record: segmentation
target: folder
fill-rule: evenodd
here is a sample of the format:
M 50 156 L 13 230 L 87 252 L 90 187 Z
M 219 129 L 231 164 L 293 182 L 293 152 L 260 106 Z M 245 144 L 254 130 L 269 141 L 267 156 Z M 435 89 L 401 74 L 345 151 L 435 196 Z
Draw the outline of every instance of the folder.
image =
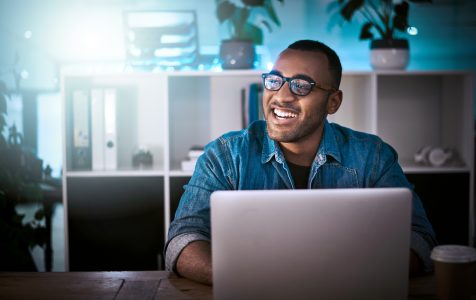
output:
M 72 96 L 72 113 L 73 131 L 72 164 L 73 170 L 87 170 L 91 169 L 91 150 L 90 131 L 89 124 L 90 126 L 89 111 L 89 96 L 87 90 L 74 90 Z
M 91 90 L 91 126 L 92 136 L 91 140 L 92 144 L 92 170 L 105 170 L 105 148 L 106 144 L 105 139 L 105 121 L 104 98 L 104 93 L 103 89 L 98 88 Z
M 104 158 L 104 168 L 107 170 L 112 170 L 117 169 L 117 124 L 116 120 L 117 114 L 117 94 L 115 89 L 104 89 L 104 127 L 105 131 L 104 135 L 105 139 Z

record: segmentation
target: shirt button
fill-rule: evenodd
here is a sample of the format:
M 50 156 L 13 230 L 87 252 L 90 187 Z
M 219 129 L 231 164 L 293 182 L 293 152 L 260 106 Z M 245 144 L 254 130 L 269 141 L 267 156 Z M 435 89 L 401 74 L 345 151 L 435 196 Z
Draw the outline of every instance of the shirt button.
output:
M 318 162 L 321 166 L 324 162 L 325 164 L 326 159 L 325 154 L 324 156 L 321 152 L 321 154 L 318 154 Z

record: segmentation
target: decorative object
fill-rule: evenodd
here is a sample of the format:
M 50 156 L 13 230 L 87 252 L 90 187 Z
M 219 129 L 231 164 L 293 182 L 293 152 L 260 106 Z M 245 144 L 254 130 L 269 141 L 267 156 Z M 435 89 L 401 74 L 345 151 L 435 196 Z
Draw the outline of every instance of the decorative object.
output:
M 422 3 L 431 3 L 433 0 L 405 0 L 398 2 L 391 0 L 336 0 L 330 3 L 330 9 L 337 8 L 337 13 L 341 15 L 345 21 L 350 22 L 355 14 L 359 12 L 365 21 L 361 29 L 359 39 L 363 40 L 370 39 L 370 57 L 371 65 L 375 70 L 396 69 L 405 69 L 409 61 L 409 44 L 407 39 L 399 37 L 398 33 L 404 33 L 409 27 L 408 19 L 409 7 L 409 2 Z M 376 37 L 373 33 L 377 33 Z
M 387 69 L 404 69 L 407 67 L 409 60 L 409 45 L 407 39 L 397 39 L 387 40 L 380 39 L 376 40 L 372 40 L 370 47 L 370 62 L 372 67 L 377 70 L 382 69 L 382 70 Z
M 424 146 L 415 154 L 414 158 L 415 162 L 420 164 L 433 166 L 434 167 L 439 167 L 447 165 L 451 162 L 451 160 L 455 158 L 453 151 L 449 149 L 445 149 L 441 147 L 429 146 Z
M 126 47 L 128 65 L 138 69 L 150 70 L 155 68 L 162 69 L 176 69 L 186 67 L 194 67 L 197 63 L 199 54 L 198 35 L 198 31 L 195 11 L 189 10 L 182 11 L 126 11 L 124 14 Z
M 256 60 L 256 55 L 254 45 L 251 40 L 236 40 L 231 39 L 227 40 L 223 40 L 220 47 L 220 52 L 219 54 L 223 69 L 248 69 L 253 68 L 254 64 Z
M 137 168 L 142 167 L 149 168 L 153 166 L 153 156 L 151 152 L 147 149 L 143 147 L 140 147 L 138 151 L 133 155 L 132 161 L 133 167 Z
M 216 0 L 217 4 L 216 14 L 220 24 L 226 23 L 229 30 L 230 38 L 222 41 L 219 54 L 223 69 L 248 69 L 253 68 L 256 58 L 255 45 L 263 45 L 263 31 L 259 24 L 265 27 L 272 33 L 272 24 L 280 27 L 281 24 L 273 5 L 273 0 L 242 0 L 238 1 L 224 0 Z M 276 0 L 283 4 L 285 0 Z M 235 2 L 241 2 L 240 6 L 236 5 Z

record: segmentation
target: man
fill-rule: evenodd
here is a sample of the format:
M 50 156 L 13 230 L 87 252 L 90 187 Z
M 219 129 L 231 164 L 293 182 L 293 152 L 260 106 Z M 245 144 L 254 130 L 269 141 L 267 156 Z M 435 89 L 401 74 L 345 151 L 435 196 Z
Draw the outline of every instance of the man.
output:
M 208 284 L 212 283 L 210 240 L 210 212 L 209 201 L 211 192 L 218 190 L 274 189 L 382 187 L 411 187 L 398 163 L 396 151 L 376 136 L 351 130 L 338 125 L 328 123 L 326 117 L 339 109 L 343 96 L 339 88 L 342 70 L 340 61 L 336 53 L 326 45 L 317 41 L 301 40 L 292 44 L 280 54 L 271 72 L 263 75 L 264 92 L 263 99 L 263 110 L 266 121 L 256 121 L 243 131 L 228 133 L 207 145 L 205 153 L 198 160 L 194 174 L 186 187 L 174 219 L 170 226 L 169 237 L 166 247 L 166 264 L 168 269 L 193 280 Z M 431 249 L 435 244 L 435 236 L 418 196 L 413 192 L 412 232 L 410 256 L 410 269 L 412 273 L 431 270 L 431 263 L 429 257 Z

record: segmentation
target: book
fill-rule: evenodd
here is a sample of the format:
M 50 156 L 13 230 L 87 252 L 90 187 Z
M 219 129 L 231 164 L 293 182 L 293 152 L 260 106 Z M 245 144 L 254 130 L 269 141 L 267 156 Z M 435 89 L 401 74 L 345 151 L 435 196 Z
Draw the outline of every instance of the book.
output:
M 247 127 L 253 122 L 257 120 L 264 119 L 262 104 L 262 100 L 263 90 L 261 83 L 251 83 L 248 87 L 241 90 L 242 112 L 242 122 L 243 128 Z
M 193 158 L 197 158 L 202 154 L 204 153 L 204 147 L 200 146 L 193 146 L 189 149 L 188 154 L 188 158 L 193 159 Z
M 183 171 L 194 171 L 198 158 L 204 153 L 204 147 L 200 146 L 192 146 L 189 150 L 188 152 L 187 159 L 182 161 L 181 163 L 181 167 Z
M 254 83 L 249 85 L 249 94 L 248 99 L 249 103 L 248 108 L 248 125 L 255 121 L 259 119 L 259 107 L 261 102 L 259 98 L 258 97 L 259 88 L 261 84 Z

